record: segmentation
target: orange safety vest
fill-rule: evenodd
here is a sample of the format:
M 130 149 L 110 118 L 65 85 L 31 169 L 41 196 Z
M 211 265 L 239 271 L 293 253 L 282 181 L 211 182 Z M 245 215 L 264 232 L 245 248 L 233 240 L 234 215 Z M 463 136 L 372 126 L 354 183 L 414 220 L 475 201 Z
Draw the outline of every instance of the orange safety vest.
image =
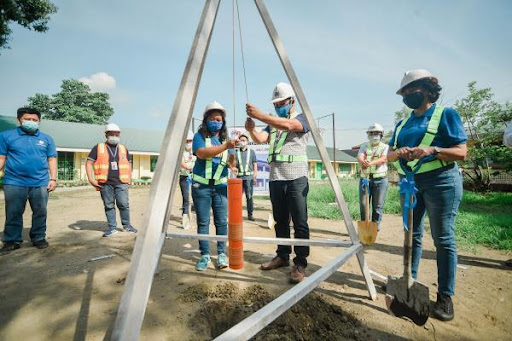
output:
M 110 157 L 105 143 L 99 143 L 97 149 L 97 157 L 94 163 L 94 171 L 95 179 L 100 183 L 104 183 L 107 181 L 109 168 L 110 168 Z M 131 184 L 131 169 L 129 161 L 127 155 L 127 151 L 124 145 L 118 144 L 119 159 L 118 162 L 119 176 L 121 183 Z

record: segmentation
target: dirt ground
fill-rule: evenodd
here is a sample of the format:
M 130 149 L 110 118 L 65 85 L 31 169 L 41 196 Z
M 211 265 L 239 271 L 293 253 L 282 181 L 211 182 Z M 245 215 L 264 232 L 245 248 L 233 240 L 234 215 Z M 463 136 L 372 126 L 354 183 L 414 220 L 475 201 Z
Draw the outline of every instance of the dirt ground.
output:
M 109 340 L 136 236 L 121 232 L 110 238 L 101 237 L 106 224 L 100 197 L 92 188 L 70 191 L 58 191 L 52 194 L 49 204 L 48 235 L 49 249 L 38 250 L 25 243 L 21 249 L 0 258 L 0 340 Z M 415 326 L 411 321 L 390 316 L 385 309 L 384 292 L 380 289 L 381 281 L 375 281 L 379 295 L 377 302 L 369 299 L 356 259 L 352 259 L 299 303 L 254 337 L 257 340 L 510 340 L 512 333 L 512 269 L 504 266 L 503 261 L 512 257 L 511 253 L 479 248 L 474 252 L 460 252 L 456 291 L 454 299 L 456 318 L 447 324 L 430 318 L 424 327 Z M 140 339 L 145 340 L 204 340 L 213 338 L 290 288 L 287 281 L 289 268 L 266 272 L 258 269 L 260 262 L 270 259 L 275 251 L 275 245 L 245 244 L 245 267 L 241 270 L 215 270 L 213 264 L 204 272 L 195 271 L 194 266 L 199 256 L 196 241 L 168 240 L 164 246 L 162 258 L 154 280 Z M 385 216 L 377 243 L 365 251 L 369 268 L 382 274 L 402 274 L 402 233 L 399 216 Z M 436 300 L 436 272 L 435 253 L 430 235 L 426 234 L 419 280 L 430 287 L 431 302 Z M 343 222 L 310 218 L 311 237 L 348 239 Z M 249 236 L 273 237 L 273 231 L 265 228 L 270 208 L 268 201 L 256 200 L 256 222 L 245 222 L 244 233 Z M 147 187 L 135 187 L 130 193 L 133 226 L 141 227 L 149 191 Z M 312 247 L 307 273 L 311 274 L 344 251 L 336 248 Z M 176 195 L 169 231 L 178 232 L 179 195 Z M 31 210 L 27 207 L 24 226 L 30 226 Z M 4 200 L 0 204 L 0 221 L 4 219 Z M 112 256 L 101 260 L 90 261 L 99 256 Z M 24 240 L 28 241 L 28 228 L 24 229 Z M 212 244 L 212 255 L 217 252 Z

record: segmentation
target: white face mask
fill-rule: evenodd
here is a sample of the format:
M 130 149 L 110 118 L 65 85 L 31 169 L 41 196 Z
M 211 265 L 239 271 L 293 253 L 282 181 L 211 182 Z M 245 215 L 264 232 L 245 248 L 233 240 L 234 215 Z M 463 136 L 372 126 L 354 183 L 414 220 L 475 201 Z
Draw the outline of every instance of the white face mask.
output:
M 185 148 L 188 152 L 189 151 L 192 149 L 192 143 L 186 143 Z
M 377 144 L 379 143 L 381 139 L 380 135 L 373 135 L 368 137 L 370 142 L 373 144 Z
M 107 143 L 111 145 L 115 145 L 119 144 L 120 140 L 120 138 L 116 136 L 108 136 L 107 139 Z

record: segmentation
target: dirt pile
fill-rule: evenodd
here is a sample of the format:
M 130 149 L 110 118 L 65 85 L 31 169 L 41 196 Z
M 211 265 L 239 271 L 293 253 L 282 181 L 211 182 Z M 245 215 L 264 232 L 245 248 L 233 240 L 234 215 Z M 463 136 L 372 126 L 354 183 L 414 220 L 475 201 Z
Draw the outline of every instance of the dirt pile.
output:
M 255 336 L 252 340 L 257 341 L 277 340 L 281 341 L 304 340 L 367 340 L 369 336 L 362 327 L 360 322 L 337 306 L 331 304 L 324 300 L 320 294 L 311 293 Z M 211 340 L 263 307 L 275 298 L 259 285 L 254 285 L 241 290 L 236 284 L 226 282 L 209 289 L 204 283 L 186 288 L 179 297 L 183 302 L 196 302 L 200 307 L 190 320 L 189 327 L 194 330 L 198 339 L 206 339 Z

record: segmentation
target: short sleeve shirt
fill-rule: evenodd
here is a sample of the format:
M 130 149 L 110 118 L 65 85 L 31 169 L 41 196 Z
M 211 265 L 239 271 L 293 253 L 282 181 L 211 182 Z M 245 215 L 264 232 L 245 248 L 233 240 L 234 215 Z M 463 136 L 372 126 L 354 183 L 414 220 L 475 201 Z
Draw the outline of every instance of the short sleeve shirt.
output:
M 192 150 L 193 154 L 197 156 L 196 151 L 201 148 L 205 148 L 206 146 L 205 139 L 201 133 L 197 132 L 194 136 L 192 146 Z M 193 169 L 193 173 L 202 177 L 205 177 L 206 160 L 197 157 Z M 219 154 L 212 158 L 212 177 L 215 173 L 220 163 L 222 158 L 222 154 Z M 211 136 L 211 146 L 217 146 L 222 145 L 222 142 L 218 136 Z M 228 177 L 228 167 L 226 166 L 223 170 L 221 174 L 221 178 Z M 227 184 L 223 183 L 215 186 L 226 186 Z
M 238 152 L 239 151 L 235 152 L 236 158 L 236 166 L 240 173 L 241 167 L 241 163 L 245 169 L 246 165 L 247 165 L 247 167 L 246 171 L 253 172 L 254 170 L 254 163 L 257 163 L 257 159 L 254 150 L 253 150 L 248 147 L 247 147 L 245 151 L 244 151 L 240 149 L 240 154 L 241 160 L 238 159 Z M 247 175 L 243 176 L 240 176 L 241 179 L 246 180 L 252 179 L 253 175 Z M 247 159 L 249 156 L 248 165 L 247 163 Z
M 381 157 L 387 155 L 389 150 L 389 145 L 382 143 L 383 147 L 382 152 L 380 155 L 376 155 L 376 153 L 380 145 L 372 146 L 370 145 L 371 149 L 368 149 L 369 144 L 368 143 L 364 143 L 360 148 L 358 152 L 358 155 L 362 155 L 365 159 L 369 153 L 371 156 L 371 160 L 376 160 Z M 386 162 L 376 167 L 375 172 L 378 173 L 386 173 L 388 169 L 387 162 Z
M 452 108 L 445 108 L 443 112 L 437 133 L 431 145 L 444 148 L 448 148 L 457 145 L 466 143 L 467 137 L 462 121 L 457 111 Z M 406 147 L 415 147 L 419 145 L 425 134 L 429 123 L 437 104 L 433 104 L 422 116 L 417 116 L 412 113 L 410 117 L 400 132 L 398 137 L 396 137 L 396 128 L 401 124 L 401 120 L 396 126 L 393 135 L 389 142 L 389 146 L 393 146 L 397 138 L 397 148 Z
M 281 150 L 281 154 L 286 155 L 307 155 L 307 145 L 309 136 L 310 128 L 305 115 L 302 113 L 294 118 L 301 122 L 303 128 L 303 132 L 288 132 L 288 134 Z M 305 160 L 304 162 L 271 162 L 270 165 L 270 176 L 269 174 L 270 181 L 281 181 L 294 180 L 299 178 L 308 176 L 308 164 Z M 271 126 L 268 126 L 263 130 L 270 134 L 271 130 Z M 277 131 L 276 141 L 278 141 L 282 131 Z
M 106 144 L 107 153 L 109 154 L 109 168 L 107 180 L 105 184 L 111 185 L 115 185 L 122 184 L 119 177 L 119 166 L 117 170 L 113 170 L 110 166 L 113 161 L 119 163 L 119 150 L 118 146 L 111 146 L 108 144 Z M 87 158 L 95 163 L 97 156 L 98 144 L 91 149 L 91 150 Z M 130 155 L 127 149 L 127 157 L 130 161 Z
M 29 134 L 19 127 L 17 128 L 0 133 L 0 155 L 6 156 L 5 173 L 3 181 L 3 185 L 11 185 L 25 187 L 42 187 L 47 186 L 49 179 L 49 171 L 48 158 L 57 158 L 57 153 L 54 141 L 49 135 L 43 133 L 38 130 L 33 134 Z

